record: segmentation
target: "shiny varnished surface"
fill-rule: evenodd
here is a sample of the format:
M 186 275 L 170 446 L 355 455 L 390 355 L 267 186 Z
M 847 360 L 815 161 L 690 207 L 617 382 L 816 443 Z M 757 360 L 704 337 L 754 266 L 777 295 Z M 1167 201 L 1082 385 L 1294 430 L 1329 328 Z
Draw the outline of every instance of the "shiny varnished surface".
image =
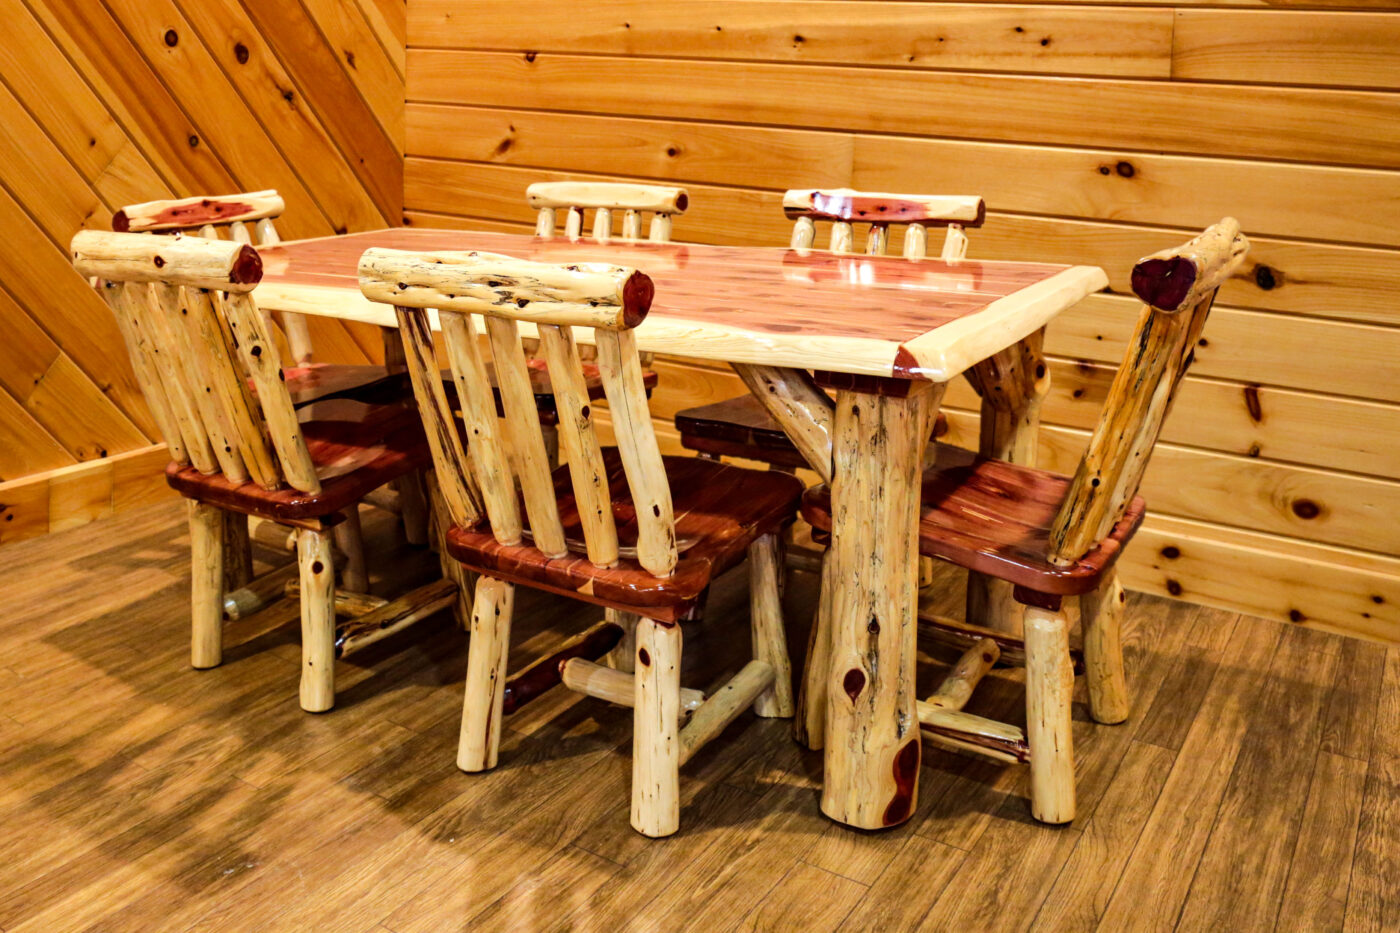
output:
M 173 463 L 167 468 L 167 482 L 184 496 L 235 511 L 276 519 L 307 519 L 325 517 L 361 499 L 365 494 L 403 475 L 430 465 L 430 458 L 421 426 L 412 407 L 401 404 L 374 405 L 347 399 L 317 401 L 298 410 L 299 422 L 322 488 L 320 494 L 308 494 L 286 487 L 271 492 L 251 482 L 232 483 L 222 474 L 206 476 L 191 466 L 182 468 Z
M 581 524 L 566 465 L 554 472 L 560 515 L 571 554 L 551 560 L 527 541 L 518 546 L 501 545 L 488 529 L 470 530 L 454 527 L 448 537 L 448 551 L 472 571 L 668 622 L 684 615 L 716 575 L 742 559 L 749 544 L 759 536 L 776 530 L 795 515 L 803 484 L 791 475 L 749 470 L 691 457 L 663 457 L 672 494 L 679 559 L 673 575 L 658 579 L 635 561 L 637 526 L 621 462 L 615 448 L 603 449 L 622 559 L 615 567 L 599 568 L 586 559 Z
M 1070 478 L 1050 472 L 983 458 L 960 448 L 938 443 L 936 464 L 924 473 L 919 534 L 919 552 L 1047 594 L 1075 595 L 1093 590 L 1106 570 L 1112 566 L 1144 517 L 1145 503 L 1137 497 L 1107 539 L 1082 559 L 1069 566 L 1057 566 L 1048 561 L 1049 529 L 1069 486 Z M 802 516 L 821 532 L 831 528 L 830 492 L 827 486 L 817 486 L 805 493 Z
M 638 268 L 653 279 L 657 296 L 647 320 L 636 330 L 639 349 L 730 361 L 802 366 L 882 376 L 948 378 L 976 360 L 964 361 L 957 348 L 982 325 L 996 329 L 998 341 L 1013 342 L 1107 281 L 1100 269 L 1034 263 L 921 261 L 764 248 L 616 242 L 605 245 L 504 234 L 418 229 L 392 229 L 262 248 L 265 267 L 258 298 L 263 307 L 357 319 L 392 327 L 392 313 L 359 297 L 354 272 L 361 252 L 372 246 L 419 250 L 484 250 L 541 262 L 602 262 Z M 954 322 L 946 342 L 930 338 Z

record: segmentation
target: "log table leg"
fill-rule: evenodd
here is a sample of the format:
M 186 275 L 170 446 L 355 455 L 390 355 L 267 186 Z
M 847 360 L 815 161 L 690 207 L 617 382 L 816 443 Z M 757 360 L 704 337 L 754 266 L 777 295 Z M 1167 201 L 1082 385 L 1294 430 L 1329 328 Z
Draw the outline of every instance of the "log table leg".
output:
M 916 805 L 921 751 L 916 691 L 917 532 L 922 452 L 927 441 L 926 428 L 942 396 L 942 385 L 891 381 L 862 387 L 876 392 L 839 388 L 835 405 L 832 499 L 832 542 L 829 555 L 832 636 L 825 743 L 825 775 L 820 808 L 834 820 L 868 830 L 893 826 L 908 820 Z
M 978 364 L 965 374 L 981 398 L 980 439 L 979 450 L 982 455 L 1025 466 L 1035 466 L 1037 452 L 1041 403 L 1049 388 L 1050 378 L 1042 353 L 1044 331 L 1041 330 Z M 967 588 L 966 621 L 1021 637 L 1023 608 L 1012 599 L 1012 584 L 975 572 L 969 572 Z

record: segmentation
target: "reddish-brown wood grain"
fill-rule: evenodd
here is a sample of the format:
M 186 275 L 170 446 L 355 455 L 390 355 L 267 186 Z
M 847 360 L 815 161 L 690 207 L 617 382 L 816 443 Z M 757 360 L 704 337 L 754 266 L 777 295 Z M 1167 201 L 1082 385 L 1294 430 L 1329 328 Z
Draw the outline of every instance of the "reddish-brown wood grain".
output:
M 264 285 L 309 285 L 358 291 L 355 272 L 360 255 L 371 246 L 413 250 L 483 250 L 542 263 L 598 262 L 633 267 L 645 272 L 655 284 L 655 301 L 638 334 L 658 320 L 702 321 L 707 325 L 775 335 L 811 334 L 828 338 L 869 338 L 897 345 L 985 308 L 992 303 L 1064 271 L 1068 266 L 1037 263 L 927 260 L 913 262 L 897 257 L 847 256 L 769 248 L 614 242 L 603 244 L 470 231 L 395 229 L 263 247 Z
M 570 555 L 552 560 L 530 544 L 501 545 L 487 527 L 450 530 L 447 550 L 470 570 L 511 582 L 546 590 L 610 608 L 633 612 L 660 621 L 674 621 L 685 614 L 717 574 L 742 560 L 750 543 L 763 534 L 775 532 L 795 516 L 803 484 L 789 474 L 748 470 L 712 461 L 687 457 L 663 457 L 673 500 L 679 558 L 674 574 L 663 578 L 656 577 L 635 561 L 637 526 L 620 458 L 614 448 L 603 450 L 621 557 L 616 567 L 599 568 L 585 557 L 583 532 L 566 465 L 554 473 L 555 490 Z
M 366 494 L 403 475 L 432 465 L 418 414 L 411 406 L 402 404 L 373 405 L 348 399 L 333 399 L 313 403 L 298 410 L 301 428 L 322 488 L 320 493 L 308 494 L 289 488 L 268 491 L 252 482 L 232 483 L 223 474 L 203 475 L 194 468 L 171 463 L 166 470 L 168 484 L 183 496 L 234 511 L 279 520 L 306 520 L 326 517 L 362 499 Z

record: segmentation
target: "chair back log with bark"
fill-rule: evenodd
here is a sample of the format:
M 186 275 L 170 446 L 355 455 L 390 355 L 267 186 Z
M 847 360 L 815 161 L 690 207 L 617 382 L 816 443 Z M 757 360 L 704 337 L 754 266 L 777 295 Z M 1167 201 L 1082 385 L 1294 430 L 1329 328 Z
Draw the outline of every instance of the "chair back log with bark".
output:
M 554 235 L 560 210 L 564 212 L 565 236 L 574 241 L 582 236 L 586 209 L 595 211 L 591 230 L 593 239 L 604 244 L 612 237 L 613 214 L 622 211 L 621 238 L 628 241 L 640 241 L 644 214 L 652 214 L 647 237 L 652 242 L 670 242 L 673 216 L 687 210 L 689 198 L 685 188 L 626 183 L 587 182 L 535 182 L 526 189 L 529 206 L 538 210 L 536 235 L 547 238 Z
M 495 765 L 502 718 L 556 683 L 636 707 L 632 821 L 637 830 L 654 837 L 675 832 L 679 820 L 678 767 L 696 749 L 752 704 L 761 715 L 792 715 L 791 682 L 777 596 L 777 535 L 791 518 L 802 486 L 791 477 L 661 454 L 652 427 L 634 330 L 651 307 L 652 281 L 635 270 L 595 264 L 556 266 L 478 252 L 421 254 L 372 248 L 361 257 L 359 282 L 367 298 L 395 305 L 413 384 L 432 451 L 439 488 L 452 522 L 447 551 L 479 576 L 471 621 L 471 639 L 458 766 L 471 772 Z M 763 567 L 751 581 L 754 658 L 713 700 L 679 689 L 681 634 L 679 623 L 716 575 L 747 555 Z M 505 669 L 515 585 L 529 586 L 602 606 L 610 616 L 515 675 Z M 521 328 L 536 332 L 550 370 L 566 464 L 552 471 L 529 383 Z M 617 448 L 602 447 L 585 382 L 575 329 L 591 329 Z M 455 400 L 436 375 L 429 308 L 437 312 L 453 377 Z M 488 374 L 493 368 L 499 390 L 499 409 Z M 485 341 L 479 338 L 474 314 L 484 319 Z M 462 411 L 462 432 L 453 416 Z
M 216 667 L 221 661 L 221 623 L 282 595 L 252 580 L 245 515 L 259 517 L 297 528 L 303 629 L 302 705 L 309 710 L 327 710 L 333 702 L 332 661 L 358 644 L 335 627 L 331 533 L 365 494 L 428 463 L 427 449 L 417 425 L 402 427 L 405 407 L 336 399 L 296 409 L 285 384 L 278 348 L 252 294 L 263 273 L 258 253 L 246 243 L 180 236 L 82 231 L 72 241 L 73 266 L 81 274 L 98 279 L 98 289 L 117 319 L 134 371 L 173 459 L 166 472 L 170 485 L 191 501 L 190 523 L 195 574 L 192 596 L 192 661 L 196 668 Z M 241 532 L 242 547 L 225 547 L 227 536 Z M 381 612 L 371 622 L 387 621 Z
M 1217 290 L 1241 265 L 1250 247 L 1236 220 L 1227 217 L 1184 245 L 1149 256 L 1135 264 L 1130 285 L 1144 303 L 1136 329 L 1074 478 L 1066 477 L 1009 460 L 976 455 L 942 444 L 923 480 L 919 542 L 920 554 L 947 561 L 1010 585 L 1014 599 L 1024 607 L 1023 638 L 968 622 L 921 617 L 921 632 L 966 650 L 955 671 L 957 683 L 919 704 L 919 718 L 926 735 L 935 742 L 1001 760 L 1028 760 L 1031 766 L 1031 804 L 1034 817 L 1050 823 L 1069 822 L 1076 812 L 1070 709 L 1076 660 L 1069 643 L 1070 619 L 1063 606 L 1064 597 L 1078 598 L 1083 638 L 1081 662 L 1087 679 L 1091 714 L 1100 723 L 1120 723 L 1130 714 L 1130 703 L 1123 670 L 1120 630 L 1125 596 L 1113 567 L 1143 518 L 1146 504 L 1136 494 L 1176 391 L 1191 362 Z M 976 682 L 998 660 L 1026 665 L 1027 733 L 958 711 Z M 817 486 L 804 496 L 803 515 L 819 530 L 831 529 L 830 490 Z M 812 690 L 833 703 L 830 683 L 818 680 Z

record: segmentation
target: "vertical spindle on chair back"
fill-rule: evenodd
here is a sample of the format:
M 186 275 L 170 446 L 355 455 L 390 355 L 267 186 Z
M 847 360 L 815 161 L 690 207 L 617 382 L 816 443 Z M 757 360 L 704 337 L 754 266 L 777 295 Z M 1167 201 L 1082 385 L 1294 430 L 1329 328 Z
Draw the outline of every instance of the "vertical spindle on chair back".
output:
M 251 481 L 272 490 L 284 482 L 301 492 L 316 493 L 321 489 L 283 379 L 278 351 L 250 293 L 262 277 L 261 259 L 248 244 L 195 237 L 82 231 L 72 241 L 73 266 L 81 275 L 99 278 L 99 290 L 115 314 L 141 388 L 176 463 L 193 465 L 203 474 L 223 473 L 232 483 Z M 250 377 L 258 395 L 249 389 Z
M 617 563 L 620 549 L 601 446 L 596 433 L 573 327 L 593 327 L 599 364 L 618 449 L 636 513 L 638 562 L 655 576 L 669 576 L 677 561 L 672 501 L 648 408 L 633 328 L 645 317 L 652 297 L 652 281 L 635 270 L 597 264 L 559 266 L 476 252 L 422 254 L 375 248 L 364 253 L 359 266 L 361 289 L 369 299 L 395 305 L 414 387 L 444 493 L 454 522 L 467 528 L 486 518 L 498 542 L 519 545 L 526 534 L 517 503 L 516 469 L 533 546 L 549 557 L 563 557 L 568 550 L 517 323 L 534 323 L 547 361 L 559 416 L 559 430 L 589 561 L 604 568 Z M 467 448 L 462 447 L 434 357 L 427 309 L 437 309 L 467 431 Z M 505 418 L 500 422 L 472 314 L 483 315 Z
M 623 210 L 622 239 L 632 241 L 641 240 L 642 213 L 652 213 L 648 239 L 653 242 L 668 242 L 671 237 L 672 215 L 684 213 L 688 205 L 688 194 L 684 188 L 623 183 L 579 182 L 542 182 L 527 187 L 527 202 L 538 211 L 536 234 L 542 237 L 553 237 L 557 221 L 557 211 L 565 210 L 565 235 L 570 239 L 578 239 L 582 234 L 585 210 L 595 210 L 592 237 L 599 242 L 605 242 L 612 236 L 612 214 Z
M 286 205 L 277 190 L 270 190 L 215 196 L 160 200 L 124 206 L 113 215 L 113 231 L 139 233 L 195 233 L 207 239 L 227 238 L 240 243 L 259 246 L 275 245 L 281 240 L 273 221 L 282 215 Z M 282 317 L 290 350 L 296 363 L 302 365 L 313 361 L 313 352 L 307 323 L 301 314 L 284 313 Z M 249 234 L 248 223 L 254 224 L 254 232 Z
M 1068 564 L 1082 557 L 1109 533 L 1135 495 L 1178 386 L 1190 363 L 1217 291 L 1243 261 L 1250 247 L 1235 218 L 1225 218 L 1182 246 L 1146 257 L 1135 264 L 1130 281 L 1134 292 L 1144 303 L 1134 337 L 1112 384 L 1097 425 L 1051 530 L 1050 547 L 1051 558 Z
M 825 220 L 833 222 L 829 249 L 834 253 L 853 252 L 853 223 L 870 223 L 865 252 L 869 255 L 885 255 L 891 225 L 907 225 L 903 254 L 908 259 L 923 259 L 927 251 L 927 227 L 936 226 L 948 227 L 940 258 L 946 261 L 957 261 L 965 256 L 967 241 L 962 228 L 981 226 L 985 218 L 985 204 L 979 196 L 941 196 L 861 192 L 849 189 L 793 189 L 784 193 L 783 206 L 787 217 L 796 221 L 791 242 L 793 249 L 811 248 L 815 240 L 815 220 Z

